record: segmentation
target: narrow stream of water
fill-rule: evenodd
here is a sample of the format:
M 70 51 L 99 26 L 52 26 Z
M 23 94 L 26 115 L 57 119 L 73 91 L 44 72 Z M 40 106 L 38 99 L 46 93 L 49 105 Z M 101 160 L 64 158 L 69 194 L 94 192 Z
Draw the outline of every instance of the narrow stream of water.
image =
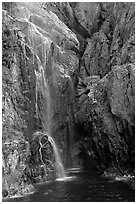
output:
M 52 145 L 55 157 L 56 163 L 56 172 L 57 178 L 62 178 L 66 177 L 66 175 L 63 164 L 62 163 L 62 162 L 58 149 L 54 140 L 51 136 L 48 136 L 48 139 Z
M 135 196 L 134 191 L 131 190 L 128 185 L 122 182 L 116 182 L 109 180 L 111 179 L 102 178 L 97 172 L 93 171 L 91 172 L 74 168 L 73 169 L 69 169 L 67 172 L 67 176 L 63 179 L 58 179 L 54 181 L 47 183 L 42 184 L 38 184 L 35 186 L 35 190 L 34 194 L 28 195 L 24 197 L 9 199 L 8 199 L 4 201 L 13 202 L 89 202 L 87 201 L 94 202 L 134 202 L 135 200 Z

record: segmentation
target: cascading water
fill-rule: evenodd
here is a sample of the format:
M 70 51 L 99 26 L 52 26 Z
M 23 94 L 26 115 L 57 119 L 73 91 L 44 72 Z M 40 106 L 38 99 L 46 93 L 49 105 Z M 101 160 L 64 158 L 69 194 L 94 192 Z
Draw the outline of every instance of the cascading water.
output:
M 51 136 L 51 113 L 52 109 L 51 104 L 52 106 L 50 92 L 49 78 L 51 77 L 47 76 L 46 71 L 48 72 L 49 67 L 47 65 L 48 55 L 50 50 L 50 46 L 52 41 L 48 38 L 42 35 L 35 25 L 31 20 L 31 14 L 26 17 L 26 15 L 24 19 L 29 25 L 29 29 L 32 32 L 28 32 L 27 35 L 31 43 L 30 43 L 32 48 L 33 48 L 34 53 L 33 60 L 33 64 L 35 64 L 35 56 L 38 64 L 38 68 L 37 72 L 35 69 L 36 83 L 36 105 L 35 103 L 36 111 L 36 118 L 40 118 L 41 119 L 44 131 L 47 132 L 49 142 L 50 142 L 53 148 L 53 150 L 55 158 L 55 162 L 56 174 L 57 178 L 62 178 L 66 177 L 65 171 L 63 166 L 59 152 L 54 140 Z M 43 101 L 44 101 L 42 109 L 44 111 L 39 111 L 38 98 L 38 94 L 39 90 L 42 94 L 44 99 Z M 42 155 L 42 150 L 43 146 L 40 137 L 39 139 L 40 148 L 39 150 L 40 158 L 45 171 L 45 176 L 46 174 L 46 168 Z
M 43 93 L 45 96 L 46 102 L 45 106 L 46 110 L 46 115 L 44 116 L 43 114 L 44 121 L 43 119 L 43 123 L 44 127 L 43 127 L 47 133 L 49 142 L 50 142 L 53 148 L 55 159 L 56 165 L 55 163 L 56 173 L 57 178 L 62 178 L 66 177 L 65 171 L 61 160 L 60 155 L 58 151 L 58 149 L 53 138 L 49 135 L 51 135 L 51 103 L 50 90 L 47 78 L 45 75 L 44 68 L 41 64 L 39 59 L 37 55 L 37 57 L 39 62 L 39 66 L 41 67 L 41 72 L 40 77 L 41 75 L 43 83 L 45 90 L 44 88 Z M 38 80 L 39 77 L 37 73 L 35 73 Z M 36 102 L 37 104 L 37 100 L 36 99 Z M 46 62 L 45 65 L 46 67 Z M 35 97 L 37 98 L 37 96 Z
M 41 138 L 39 138 L 40 149 L 39 147 L 40 158 L 42 163 L 42 167 L 43 166 L 45 172 L 45 176 L 47 173 L 46 166 L 42 158 L 42 153 L 41 148 L 42 150 L 43 146 L 41 142 Z
M 56 166 L 56 170 L 57 178 L 62 178 L 66 177 L 66 175 L 63 164 L 62 163 L 60 155 L 58 151 L 58 149 L 55 143 L 55 142 L 51 136 L 48 136 L 48 140 L 49 140 L 53 148 L 53 149 L 55 156 Z
M 62 178 L 66 177 L 65 171 L 62 163 L 60 155 L 58 151 L 58 149 L 53 138 L 51 136 L 51 102 L 50 89 L 47 76 L 45 74 L 43 67 L 42 68 L 42 73 L 45 89 L 45 95 L 47 107 L 46 108 L 46 114 L 47 112 L 46 119 L 46 131 L 48 134 L 48 139 L 51 144 L 52 145 L 55 158 L 55 162 L 56 162 L 55 166 L 56 170 L 56 174 L 57 178 Z M 45 45 L 43 51 L 45 51 L 45 53 L 47 53 L 47 48 L 45 43 Z M 46 60 L 45 61 L 44 66 L 45 68 L 46 66 Z M 47 55 L 46 56 L 46 58 L 44 58 L 47 59 Z
M 60 154 L 59 154 L 57 146 L 54 140 L 50 135 L 51 135 L 51 103 L 50 90 L 48 82 L 45 76 L 44 70 L 42 65 L 41 67 L 42 75 L 42 76 L 44 84 L 45 90 L 44 90 L 46 101 L 46 116 L 43 115 L 44 120 L 44 124 L 42 124 L 46 127 L 43 127 L 47 133 L 49 142 L 50 142 L 53 148 L 53 150 L 55 158 L 55 162 L 56 174 L 57 178 L 62 178 L 66 177 L 65 171 L 61 160 Z

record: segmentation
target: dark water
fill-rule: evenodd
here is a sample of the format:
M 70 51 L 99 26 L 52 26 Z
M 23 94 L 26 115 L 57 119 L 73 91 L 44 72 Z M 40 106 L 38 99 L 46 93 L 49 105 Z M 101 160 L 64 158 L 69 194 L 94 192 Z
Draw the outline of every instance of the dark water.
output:
M 135 196 L 134 191 L 131 190 L 127 184 L 120 182 L 115 182 L 105 178 L 103 178 L 98 174 L 96 172 L 80 171 L 77 169 L 72 169 L 68 171 L 68 176 L 65 180 L 55 181 L 43 184 L 36 185 L 35 193 L 24 197 L 17 198 L 6 200 L 4 201 L 11 202 L 62 202 L 84 202 L 88 201 L 97 202 L 134 202 L 135 200 Z

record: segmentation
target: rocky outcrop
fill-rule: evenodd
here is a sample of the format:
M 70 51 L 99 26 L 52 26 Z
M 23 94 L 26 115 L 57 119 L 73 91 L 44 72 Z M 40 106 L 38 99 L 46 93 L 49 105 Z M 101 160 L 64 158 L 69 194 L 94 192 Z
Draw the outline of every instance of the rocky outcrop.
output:
M 30 144 L 31 158 L 28 165 L 24 170 L 24 173 L 29 181 L 33 184 L 35 183 L 39 183 L 55 179 L 56 178 L 55 163 L 55 156 L 53 150 L 52 144 L 50 142 L 46 133 L 40 132 L 35 132 L 33 135 L 32 140 Z
M 80 57 L 80 71 L 79 73 L 80 77 L 95 75 L 100 75 L 101 78 L 110 71 L 112 66 L 127 63 L 133 63 L 134 61 L 135 41 L 134 43 L 135 29 L 135 18 L 134 20 L 135 12 L 135 8 L 134 3 L 113 3 L 96 3 L 90 2 L 86 3 L 80 2 L 72 2 L 68 3 L 64 2 L 62 3 L 48 3 L 44 4 L 44 5 L 57 14 L 60 19 L 76 34 L 78 39 L 80 43 L 80 48 L 78 53 L 78 57 Z
M 2 155 L 3 163 L 2 167 L 3 169 L 3 177 L 2 186 L 3 190 L 2 193 L 3 197 L 19 196 L 29 193 L 33 192 L 33 187 L 27 178 L 27 177 L 24 172 L 25 172 L 25 168 L 27 168 L 28 164 L 29 161 L 31 156 L 30 151 L 30 146 L 28 142 L 20 139 L 21 140 L 17 139 L 10 142 L 6 141 L 3 145 L 3 157 Z
M 101 8 L 100 7 L 100 3 L 92 2 L 88 2 L 85 4 L 82 2 L 77 2 L 75 3 L 70 3 L 73 9 L 75 15 L 78 21 L 81 25 L 82 26 L 87 30 L 90 36 L 91 36 L 91 35 L 93 31 L 93 30 L 97 29 L 98 17 L 99 17 Z
M 88 165 L 90 162 L 89 156 L 92 157 L 98 167 L 98 163 L 101 168 L 107 168 L 107 165 L 117 166 L 121 163 L 122 165 L 134 166 L 134 104 L 134 83 L 134 74 L 133 70 L 134 66 L 135 42 L 134 43 L 135 35 L 135 18 L 134 20 L 135 10 L 134 3 L 89 3 L 88 6 L 82 3 L 73 4 L 73 11 L 77 17 L 78 21 L 87 29 L 91 36 L 87 40 L 87 44 L 79 64 L 79 82 L 77 86 L 77 97 L 75 106 L 77 126 L 82 130 L 84 137 L 80 136 L 86 145 L 82 147 L 82 151 L 86 152 L 89 161 Z M 89 7 L 94 8 L 93 16 L 91 17 L 88 11 Z M 122 157 L 127 161 L 126 165 L 124 159 L 122 164 Z M 125 156 L 124 156 L 121 152 L 125 152 Z M 88 19 L 92 18 L 91 23 Z M 132 142 L 126 137 L 131 138 Z M 117 153 L 119 158 L 117 161 Z M 122 149 L 124 145 L 125 150 Z
M 79 106 L 80 110 L 76 113 L 76 117 L 79 122 L 77 123 L 82 123 L 88 133 L 84 140 L 86 148 L 87 154 L 93 158 L 100 166 L 102 168 L 106 168 L 114 164 L 114 165 L 118 166 L 119 169 L 125 165 L 125 164 L 129 166 L 132 165 L 129 161 L 131 161 L 134 157 L 134 127 L 135 120 L 134 93 L 135 89 L 134 84 L 134 64 L 127 64 L 125 65 L 113 67 L 112 71 L 94 84 L 93 89 L 91 86 L 89 95 L 83 94 L 79 99 Z
M 111 69 L 115 65 L 121 65 L 127 63 L 134 63 L 135 43 L 134 39 L 135 35 L 135 21 L 134 17 L 135 13 L 134 3 L 100 3 L 100 12 L 97 18 L 100 25 L 92 35 L 88 42 L 86 49 L 83 56 L 83 62 L 81 67 L 82 75 L 86 76 L 95 75 L 100 75 L 101 78 L 106 75 Z M 93 22 L 97 25 L 97 21 Z M 84 74 L 83 72 L 84 68 Z
M 55 178 L 54 172 L 49 168 L 48 175 L 44 176 L 43 169 L 39 154 L 39 145 L 37 141 L 39 137 L 33 141 L 33 134 L 37 131 L 44 131 L 53 136 L 59 146 L 61 155 L 66 155 L 63 158 L 64 164 L 67 166 L 71 159 L 69 146 L 73 141 L 73 109 L 74 87 L 77 76 L 76 75 L 78 67 L 78 60 L 76 57 L 76 51 L 79 47 L 79 43 L 76 36 L 65 24 L 61 22 L 55 14 L 42 8 L 42 4 L 38 3 L 5 3 L 3 6 L 3 141 L 4 145 L 8 141 L 12 142 L 15 138 L 21 138 L 25 143 L 26 141 L 32 144 L 29 151 L 31 156 L 29 162 L 33 160 L 33 165 L 28 165 L 26 168 L 27 179 L 30 175 L 30 183 L 43 181 Z M 33 153 L 38 156 L 34 158 Z M 7 155 L 6 158 L 11 157 Z M 52 164 L 52 158 L 50 158 Z M 9 172 L 9 178 L 11 175 Z

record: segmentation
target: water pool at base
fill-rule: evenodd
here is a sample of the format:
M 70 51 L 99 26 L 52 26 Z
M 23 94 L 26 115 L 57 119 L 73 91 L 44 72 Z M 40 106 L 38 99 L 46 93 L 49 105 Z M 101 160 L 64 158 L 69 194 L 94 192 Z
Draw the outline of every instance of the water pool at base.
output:
M 135 193 L 134 191 L 130 189 L 128 185 L 124 183 L 119 181 L 115 182 L 109 179 L 103 178 L 96 172 L 94 171 L 90 171 L 80 170 L 76 168 L 72 168 L 74 169 L 69 169 L 67 172 L 67 176 L 63 179 L 58 179 L 52 182 L 50 182 L 42 184 L 37 184 L 35 187 L 35 191 L 33 194 L 25 196 L 26 197 L 21 197 L 9 199 L 4 200 L 4 201 L 9 202 L 134 202 L 135 200 Z

